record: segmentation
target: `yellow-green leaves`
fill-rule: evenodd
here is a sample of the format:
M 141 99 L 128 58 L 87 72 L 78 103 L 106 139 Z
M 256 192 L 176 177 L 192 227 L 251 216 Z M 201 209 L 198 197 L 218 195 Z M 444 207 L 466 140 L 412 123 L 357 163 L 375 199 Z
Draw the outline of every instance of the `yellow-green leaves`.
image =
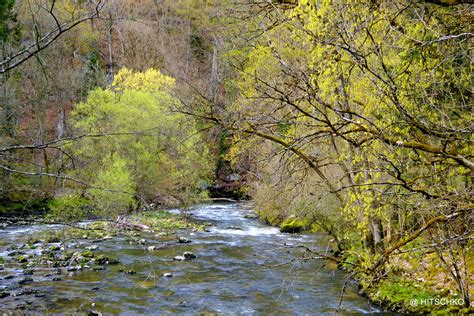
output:
M 90 196 L 96 207 L 103 216 L 105 214 L 110 215 L 125 210 L 134 208 L 137 202 L 134 197 L 135 193 L 135 185 L 128 165 L 126 159 L 112 155 L 112 156 L 104 156 L 101 162 L 101 168 L 96 172 L 98 172 L 93 183 L 93 187 L 90 191 Z
M 257 180 L 255 197 L 262 199 L 261 188 L 281 188 L 301 196 L 288 198 L 285 205 L 272 206 L 276 214 L 287 216 L 288 209 L 296 211 L 295 200 L 305 200 L 310 208 L 315 206 L 314 198 L 338 197 L 337 214 L 320 222 L 344 221 L 367 247 L 375 251 L 374 243 L 391 243 L 394 236 L 407 234 L 404 230 L 437 215 L 455 212 L 460 205 L 472 205 L 472 178 L 473 152 L 472 139 L 472 26 L 469 22 L 468 6 L 447 8 L 415 1 L 375 1 L 301 0 L 294 6 L 277 7 L 264 17 L 256 16 L 251 22 L 260 27 L 260 34 L 238 53 L 249 51 L 246 59 L 239 55 L 242 61 L 240 88 L 241 96 L 232 106 L 233 116 L 237 118 L 230 127 L 244 132 L 238 136 L 238 145 L 231 150 L 232 157 L 250 155 L 257 161 L 263 161 L 263 185 Z M 303 188 L 311 184 L 311 194 Z
M 171 194 L 177 197 L 189 197 L 191 192 L 199 194 L 198 182 L 206 179 L 209 173 L 209 164 L 207 150 L 195 128 L 193 122 L 175 110 L 178 101 L 169 93 L 174 84 L 174 79 L 164 75 L 157 70 L 151 69 L 144 72 L 134 72 L 124 68 L 117 75 L 111 88 L 91 90 L 86 101 L 77 105 L 72 114 L 72 123 L 76 129 L 87 135 L 71 149 L 83 167 L 77 172 L 88 182 L 93 179 L 92 188 L 89 193 L 99 209 L 109 212 L 120 212 L 145 201 L 150 201 L 158 194 Z
M 151 93 L 161 91 L 167 91 L 175 85 L 175 79 L 171 77 L 167 76 L 163 74 L 158 70 L 154 69 L 149 69 L 144 72 L 134 72 L 131 70 L 126 68 L 122 68 L 115 76 L 112 85 L 113 89 L 117 91 L 123 91 L 132 90 L 146 92 Z

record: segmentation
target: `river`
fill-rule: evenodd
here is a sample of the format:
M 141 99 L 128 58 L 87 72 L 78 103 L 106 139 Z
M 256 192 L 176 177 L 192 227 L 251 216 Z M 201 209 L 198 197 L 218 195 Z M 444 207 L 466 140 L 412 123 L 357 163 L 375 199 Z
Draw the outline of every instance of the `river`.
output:
M 201 232 L 182 231 L 177 234 L 188 238 L 193 242 L 165 247 L 152 252 L 147 251 L 147 247 L 164 244 L 159 238 L 148 238 L 142 248 L 122 237 L 102 241 L 96 244 L 101 253 L 119 259 L 122 265 L 109 265 L 102 271 L 84 270 L 56 275 L 51 273 L 51 269 L 36 269 L 30 277 L 33 282 L 18 286 L 24 276 L 22 268 L 0 270 L 0 290 L 8 290 L 11 295 L 0 299 L 2 311 L 21 310 L 45 313 L 91 313 L 134 315 L 139 314 L 177 314 L 190 315 L 208 313 L 249 315 L 335 315 L 368 313 L 381 314 L 380 309 L 369 304 L 367 300 L 357 294 L 357 287 L 352 281 L 348 282 L 341 302 L 341 294 L 347 275 L 330 262 L 321 259 L 301 260 L 303 249 L 294 246 L 303 245 L 325 252 L 327 248 L 327 238 L 321 235 L 300 235 L 280 233 L 277 228 L 269 227 L 248 216 L 250 211 L 243 204 L 212 204 L 195 206 L 190 210 L 193 218 L 210 224 L 209 230 Z M 32 234 L 45 229 L 59 229 L 59 226 L 36 226 L 32 227 L 11 227 L 1 230 L 0 256 L 6 257 L 8 245 L 23 242 Z M 198 257 L 188 261 L 174 261 L 173 256 L 181 255 L 186 251 L 193 252 Z M 136 273 L 132 274 L 120 272 L 123 264 Z M 170 273 L 173 277 L 164 277 L 163 273 Z

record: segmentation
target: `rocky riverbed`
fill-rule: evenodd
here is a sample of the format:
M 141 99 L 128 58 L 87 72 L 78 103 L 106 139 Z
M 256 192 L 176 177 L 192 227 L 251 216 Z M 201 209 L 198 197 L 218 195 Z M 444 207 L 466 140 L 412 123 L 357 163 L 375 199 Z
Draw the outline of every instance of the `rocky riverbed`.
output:
M 51 313 L 130 314 L 184 314 L 207 313 L 244 314 L 312 314 L 381 313 L 378 309 L 359 296 L 355 284 L 346 281 L 346 275 L 329 262 L 312 258 L 296 245 L 303 245 L 323 252 L 327 250 L 327 241 L 324 236 L 284 234 L 259 222 L 245 206 L 238 204 L 195 205 L 191 211 L 193 220 L 184 225 L 169 214 L 154 212 L 147 214 L 146 229 L 140 232 L 108 229 L 95 223 L 84 223 L 74 230 L 61 225 L 12 226 L 0 230 L 0 305 L 3 312 L 28 311 Z M 347 285 L 341 303 L 341 292 L 345 283 Z M 180 210 L 170 212 L 178 215 Z

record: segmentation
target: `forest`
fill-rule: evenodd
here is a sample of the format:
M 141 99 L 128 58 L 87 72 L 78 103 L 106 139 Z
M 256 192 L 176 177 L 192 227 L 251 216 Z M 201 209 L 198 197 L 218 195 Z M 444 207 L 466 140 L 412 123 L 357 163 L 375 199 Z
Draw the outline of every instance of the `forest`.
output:
M 158 310 L 165 314 L 211 314 L 414 313 L 474 313 L 474 144 L 473 88 L 474 0 L 381 0 L 359 1 L 322 0 L 0 0 L 0 288 L 0 305 L 7 313 L 22 310 L 46 313 L 78 312 L 93 315 L 129 313 L 152 314 Z M 123 282 L 137 300 L 119 306 L 103 299 L 86 306 L 79 294 L 90 297 L 90 283 L 108 270 Z M 228 269 L 241 266 L 246 270 L 213 278 L 190 274 L 198 267 L 207 273 L 225 268 L 208 257 L 213 250 L 203 245 L 229 239 L 238 244 L 221 250 L 214 256 L 229 256 Z M 238 273 L 264 279 L 266 288 L 248 289 L 233 277 Z M 54 272 L 63 269 L 63 287 L 54 287 L 58 297 L 49 301 L 40 294 L 54 283 Z M 180 275 L 186 274 L 193 296 L 179 297 Z M 250 261 L 268 251 L 263 264 L 246 268 Z M 310 293 L 320 277 L 325 282 L 323 293 Z M 121 254 L 110 249 L 119 242 L 132 248 Z M 105 296 L 124 292 L 99 288 Z M 165 278 L 169 288 L 155 289 Z M 154 302 L 162 294 L 170 303 Z M 302 289 L 291 288 L 288 276 Z M 312 306 L 312 295 L 323 303 Z M 255 293 L 245 299 L 239 292 Z M 70 279 L 85 285 L 78 289 Z M 277 243 L 289 253 L 279 253 Z

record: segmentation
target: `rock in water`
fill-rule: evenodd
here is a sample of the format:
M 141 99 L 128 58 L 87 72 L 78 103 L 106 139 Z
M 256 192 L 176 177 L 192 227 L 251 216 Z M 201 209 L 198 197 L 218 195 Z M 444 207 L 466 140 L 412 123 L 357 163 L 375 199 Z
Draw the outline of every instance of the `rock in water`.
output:
M 192 241 L 188 239 L 189 238 L 183 237 L 178 237 L 178 243 L 189 243 Z
M 194 253 L 190 252 L 185 252 L 183 255 L 185 259 L 185 260 L 189 260 L 197 258 L 196 257 L 196 255 Z
M 97 257 L 96 256 L 95 263 L 100 265 L 104 265 L 109 263 L 109 258 L 105 256 L 101 255 Z
M 77 266 L 69 266 L 67 269 L 67 271 L 77 271 L 82 269 L 83 268 L 79 265 L 75 265 Z
M 29 284 L 27 283 L 32 283 L 33 281 L 34 280 L 30 277 L 26 277 L 22 279 L 18 282 L 20 285 Z
M 226 228 L 226 229 L 235 230 L 242 230 L 242 228 L 235 226 L 229 226 L 227 227 Z
M 176 256 L 172 259 L 179 261 L 191 260 L 196 258 L 196 255 L 194 253 L 190 252 L 184 252 L 182 256 Z

